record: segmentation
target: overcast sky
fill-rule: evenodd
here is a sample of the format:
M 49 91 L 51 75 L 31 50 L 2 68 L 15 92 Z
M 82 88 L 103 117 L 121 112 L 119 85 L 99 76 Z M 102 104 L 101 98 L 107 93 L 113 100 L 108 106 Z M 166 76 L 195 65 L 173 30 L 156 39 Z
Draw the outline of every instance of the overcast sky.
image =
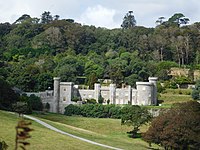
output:
M 190 24 L 196 22 L 200 22 L 200 0 L 139 0 L 0 0 L 0 23 L 8 22 L 12 23 L 24 14 L 28 14 L 32 17 L 36 17 L 40 18 L 42 13 L 45 11 L 50 11 L 52 15 L 59 15 L 61 19 L 73 19 L 77 22 L 87 25 L 94 25 L 97 27 L 115 28 L 119 28 L 122 22 L 124 15 L 130 10 L 132 10 L 136 20 L 138 26 L 153 27 L 155 26 L 155 22 L 159 16 L 163 16 L 167 18 L 167 19 L 176 13 L 182 13 L 190 19 Z

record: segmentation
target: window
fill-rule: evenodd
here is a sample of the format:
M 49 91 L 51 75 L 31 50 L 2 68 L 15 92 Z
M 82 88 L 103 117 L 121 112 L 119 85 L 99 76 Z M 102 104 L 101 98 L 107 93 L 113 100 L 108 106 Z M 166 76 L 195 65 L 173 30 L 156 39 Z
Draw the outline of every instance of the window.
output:
M 66 97 L 63 97 L 63 101 L 66 101 Z

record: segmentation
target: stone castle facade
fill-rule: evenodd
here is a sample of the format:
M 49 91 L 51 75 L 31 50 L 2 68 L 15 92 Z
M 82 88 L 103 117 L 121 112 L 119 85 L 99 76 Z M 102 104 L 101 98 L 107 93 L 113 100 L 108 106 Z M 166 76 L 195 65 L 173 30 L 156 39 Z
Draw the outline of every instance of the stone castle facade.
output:
M 157 86 L 156 88 L 157 77 L 149 77 L 149 82 L 136 82 L 136 89 L 131 87 L 129 85 L 122 88 L 117 88 L 115 84 L 111 84 L 108 86 L 102 86 L 98 83 L 95 83 L 94 88 L 94 90 L 90 89 L 79 89 L 77 85 L 75 85 L 71 82 L 61 82 L 59 77 L 54 77 L 54 90 L 48 90 L 44 92 L 34 93 L 28 93 L 28 95 L 33 94 L 34 94 L 41 98 L 41 99 L 44 104 L 49 103 L 50 105 L 50 112 L 60 113 L 64 113 L 64 110 L 67 105 L 76 103 L 71 100 L 75 97 L 77 97 L 81 100 L 91 99 L 95 99 L 97 102 L 101 96 L 104 100 L 103 104 L 107 104 L 108 99 L 111 102 L 108 104 L 121 104 L 142 105 L 157 105 Z

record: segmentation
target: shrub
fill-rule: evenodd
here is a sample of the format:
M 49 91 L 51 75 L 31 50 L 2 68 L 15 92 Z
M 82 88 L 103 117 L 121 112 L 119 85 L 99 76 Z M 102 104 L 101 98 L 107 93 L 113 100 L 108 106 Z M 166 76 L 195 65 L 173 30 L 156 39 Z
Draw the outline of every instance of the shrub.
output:
M 7 150 L 8 148 L 8 146 L 5 141 L 0 140 L 0 150 Z
M 96 104 L 97 103 L 95 99 L 86 99 L 87 103 L 90 104 Z
M 31 106 L 32 110 L 41 111 L 43 110 L 43 105 L 40 98 L 32 94 L 32 96 L 31 94 L 28 100 L 28 104 Z
M 192 98 L 195 100 L 200 100 L 200 80 L 197 80 L 195 86 L 195 87 L 192 92 Z
M 80 97 L 75 97 L 77 96 L 73 97 L 71 101 L 78 102 L 76 101 L 80 101 Z
M 103 118 L 121 118 L 121 107 L 119 106 L 113 105 L 109 105 L 93 104 L 85 104 L 80 106 L 76 105 L 69 104 L 65 109 L 65 115 L 81 115 L 85 117 Z
M 80 107 L 76 105 L 71 104 L 69 105 L 66 107 L 65 106 L 65 110 L 64 114 L 68 116 L 75 115 L 81 115 L 81 108 Z

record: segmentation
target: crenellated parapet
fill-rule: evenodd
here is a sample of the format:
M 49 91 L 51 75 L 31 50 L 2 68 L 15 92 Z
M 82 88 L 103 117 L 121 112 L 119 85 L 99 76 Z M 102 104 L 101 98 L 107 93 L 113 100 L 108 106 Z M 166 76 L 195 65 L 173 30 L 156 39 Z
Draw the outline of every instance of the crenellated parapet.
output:
M 117 88 L 115 84 L 111 84 L 108 86 L 102 86 L 98 83 L 95 83 L 94 88 L 95 89 L 81 89 L 77 88 L 80 86 L 76 85 L 75 85 L 71 82 L 60 82 L 60 78 L 59 77 L 55 77 L 54 79 L 54 83 L 53 98 L 51 98 L 44 96 L 40 96 L 44 103 L 49 103 L 50 105 L 50 111 L 57 113 L 64 113 L 64 110 L 67 105 L 74 103 L 76 103 L 71 100 L 76 97 L 78 97 L 78 99 L 83 101 L 89 99 L 95 99 L 98 103 L 98 100 L 100 96 L 104 99 L 104 103 L 102 104 L 107 104 L 107 101 L 111 102 L 108 104 L 121 104 L 142 105 L 157 105 L 157 82 L 158 78 L 156 77 L 149 77 L 149 82 L 136 82 L 136 89 L 132 88 L 128 85 L 124 86 L 121 88 Z

